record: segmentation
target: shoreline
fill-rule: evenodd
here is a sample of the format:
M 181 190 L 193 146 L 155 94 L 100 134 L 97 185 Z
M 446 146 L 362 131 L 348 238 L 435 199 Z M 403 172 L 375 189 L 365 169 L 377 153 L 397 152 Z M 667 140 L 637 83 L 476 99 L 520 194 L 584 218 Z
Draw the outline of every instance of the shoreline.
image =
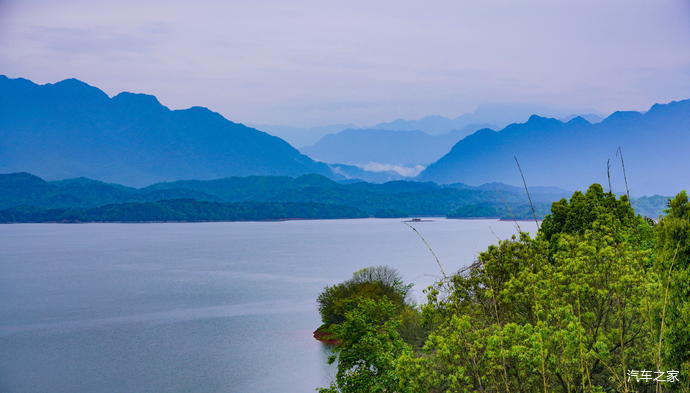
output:
M 197 220 L 181 221 L 177 220 L 145 221 L 43 221 L 28 221 L 6 222 L 0 222 L 0 225 L 31 224 L 159 224 L 174 223 L 178 224 L 183 223 L 191 224 L 200 223 L 240 223 L 244 222 L 261 223 L 268 223 L 298 221 L 322 221 L 345 220 L 363 220 L 370 219 L 393 220 L 404 220 L 400 222 L 424 223 L 433 222 L 438 219 L 455 220 L 482 220 L 509 221 L 530 222 L 534 219 L 504 219 L 497 217 L 470 217 L 464 218 L 456 217 L 450 218 L 446 216 L 433 216 L 429 215 L 423 217 L 421 221 L 413 221 L 408 217 L 350 217 L 328 218 L 293 218 L 254 220 Z

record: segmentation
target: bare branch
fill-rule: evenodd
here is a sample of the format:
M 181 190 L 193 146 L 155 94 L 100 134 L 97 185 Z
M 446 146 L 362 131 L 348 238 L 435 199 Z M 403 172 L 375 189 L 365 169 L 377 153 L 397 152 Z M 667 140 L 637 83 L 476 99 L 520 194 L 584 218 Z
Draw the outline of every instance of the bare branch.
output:
M 514 158 L 522 178 L 522 180 L 528 199 L 532 212 L 534 220 L 536 224 L 538 229 L 540 229 L 540 225 L 538 221 L 535 209 L 528 189 L 524 175 L 519 162 L 516 156 L 514 156 Z
M 435 259 L 438 266 L 442 274 L 444 279 L 448 277 L 447 276 L 444 270 L 438 257 L 431 246 L 418 230 L 413 226 L 406 222 L 404 222 L 404 224 L 413 230 L 420 238 L 424 243 L 431 253 Z
M 617 150 L 616 155 L 619 155 L 622 167 L 624 178 L 626 190 L 626 194 L 628 199 L 628 202 L 631 203 L 629 188 L 628 184 L 626 171 L 624 161 L 622 150 L 623 149 L 619 146 Z

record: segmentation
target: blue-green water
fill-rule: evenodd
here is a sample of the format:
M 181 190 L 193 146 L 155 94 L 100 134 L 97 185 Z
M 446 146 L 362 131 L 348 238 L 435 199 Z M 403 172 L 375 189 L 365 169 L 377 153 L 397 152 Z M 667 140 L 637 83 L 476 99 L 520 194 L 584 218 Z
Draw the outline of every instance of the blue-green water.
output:
M 298 221 L 261 223 L 129 224 L 36 224 L 0 225 L 0 393 L 52 392 L 126 393 L 155 392 L 232 392 L 244 393 L 309 392 L 332 381 L 333 371 L 326 363 L 329 351 L 310 336 L 319 323 L 315 300 L 322 287 L 347 279 L 353 271 L 366 266 L 386 264 L 397 268 L 407 280 L 415 283 L 417 297 L 422 298 L 421 290 L 439 275 L 436 264 L 419 238 L 398 219 L 368 219 L 362 220 Z M 515 223 L 490 220 L 437 220 L 415 224 L 434 248 L 449 272 L 471 263 L 479 250 L 515 232 Z M 521 223 L 523 230 L 534 230 L 534 224 Z

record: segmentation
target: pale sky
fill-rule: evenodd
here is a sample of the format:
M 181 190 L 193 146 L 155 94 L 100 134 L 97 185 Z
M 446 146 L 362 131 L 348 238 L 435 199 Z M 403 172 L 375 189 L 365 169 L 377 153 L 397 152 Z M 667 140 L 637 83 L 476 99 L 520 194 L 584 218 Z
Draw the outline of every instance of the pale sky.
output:
M 293 1 L 67 0 L 0 0 L 0 74 L 48 83 L 75 76 L 113 95 L 123 90 L 155 94 L 163 104 L 175 109 L 197 105 L 209 107 L 234 121 L 302 126 L 341 123 L 371 124 L 398 118 L 417 118 L 431 113 L 454 117 L 487 103 L 524 103 L 561 108 L 586 108 L 606 113 L 619 109 L 645 110 L 653 103 L 690 98 L 690 0 L 559 0 L 403 1 L 399 0 Z

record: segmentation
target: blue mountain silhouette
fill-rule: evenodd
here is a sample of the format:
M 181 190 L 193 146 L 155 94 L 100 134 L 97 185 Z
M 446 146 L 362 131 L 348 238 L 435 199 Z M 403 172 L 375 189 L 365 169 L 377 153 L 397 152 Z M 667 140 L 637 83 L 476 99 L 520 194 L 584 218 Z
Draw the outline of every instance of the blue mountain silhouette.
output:
M 513 156 L 518 158 L 530 185 L 547 185 L 570 189 L 581 189 L 596 181 L 607 186 L 607 160 L 611 159 L 614 192 L 626 192 L 618 148 L 622 151 L 631 193 L 637 195 L 659 193 L 669 195 L 690 187 L 690 99 L 663 104 L 656 104 L 644 113 L 629 111 L 616 112 L 597 124 L 593 124 L 579 116 L 566 122 L 533 115 L 526 123 L 512 124 L 499 131 L 482 129 L 455 144 L 449 153 L 431 165 L 419 175 L 419 180 L 447 183 L 461 182 L 469 184 L 480 184 L 494 181 L 520 185 L 521 179 Z
M 171 110 L 161 104 L 154 96 L 124 92 L 111 98 L 101 90 L 75 79 L 69 79 L 53 84 L 39 85 L 25 79 L 11 79 L 5 76 L 0 77 L 0 172 L 27 171 L 48 179 L 57 179 L 84 176 L 106 181 L 136 186 L 181 179 L 207 179 L 231 176 L 262 175 L 279 175 L 296 176 L 309 173 L 331 175 L 330 169 L 324 164 L 316 162 L 299 152 L 283 140 L 252 128 L 228 120 L 207 108 L 195 107 L 183 110 Z

